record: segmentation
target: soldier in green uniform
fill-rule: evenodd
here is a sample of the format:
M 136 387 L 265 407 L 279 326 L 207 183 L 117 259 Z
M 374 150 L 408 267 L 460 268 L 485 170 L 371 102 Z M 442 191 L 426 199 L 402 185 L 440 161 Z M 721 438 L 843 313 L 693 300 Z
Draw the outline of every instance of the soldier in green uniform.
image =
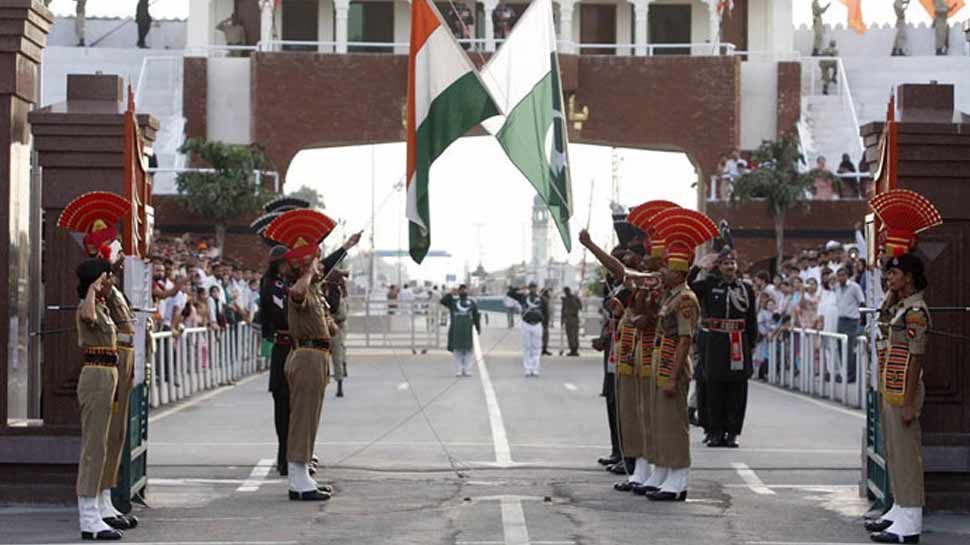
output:
M 468 297 L 466 284 L 461 284 L 456 291 L 447 294 L 441 299 L 440 304 L 447 308 L 450 313 L 447 350 L 453 353 L 456 377 L 468 377 L 474 360 L 474 343 L 472 327 L 476 332 L 481 333 L 480 314 L 476 302 Z

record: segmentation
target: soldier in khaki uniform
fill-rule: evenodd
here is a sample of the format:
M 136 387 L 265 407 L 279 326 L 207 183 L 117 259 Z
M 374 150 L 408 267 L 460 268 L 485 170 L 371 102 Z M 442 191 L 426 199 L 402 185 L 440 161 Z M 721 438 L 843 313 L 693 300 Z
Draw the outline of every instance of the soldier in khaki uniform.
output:
M 82 443 L 77 489 L 82 539 L 115 540 L 122 538 L 119 530 L 133 529 L 137 524 L 137 518 L 125 516 L 115 509 L 111 501 L 111 489 L 116 485 L 127 426 L 128 402 L 133 372 L 133 355 L 131 351 L 132 314 L 121 292 L 113 285 L 112 266 L 120 257 L 120 244 L 115 226 L 131 208 L 130 202 L 119 195 L 108 192 L 90 192 L 78 196 L 67 205 L 58 219 L 58 226 L 84 235 L 82 244 L 88 257 L 76 270 L 79 279 L 78 296 L 82 301 L 77 314 L 79 342 L 84 355 L 78 386 L 78 396 L 81 413 Z M 118 337 L 119 328 L 124 338 Z M 119 353 L 119 344 L 125 345 Z
M 697 298 L 686 284 L 686 277 L 696 247 L 719 235 L 715 223 L 702 213 L 683 209 L 668 209 L 659 213 L 653 220 L 654 237 L 665 242 L 665 266 L 663 270 L 663 281 L 666 294 L 660 307 L 652 359 L 653 363 L 655 390 L 652 411 L 655 468 L 653 482 L 659 483 L 658 490 L 647 493 L 647 498 L 653 501 L 686 501 L 691 460 L 687 400 L 691 374 L 690 361 L 698 326 L 700 307 Z
M 78 468 L 77 489 L 81 534 L 83 540 L 119 540 L 123 535 L 117 530 L 112 528 L 103 520 L 98 505 L 108 453 L 107 448 L 111 431 L 112 413 L 116 398 L 118 379 L 116 337 L 116 328 L 105 301 L 112 288 L 110 266 L 105 260 L 91 259 L 83 262 L 77 269 L 79 298 L 83 299 L 78 309 L 76 320 L 79 342 L 83 355 L 83 361 L 77 388 L 81 426 L 81 451 Z
M 880 338 L 878 343 L 879 359 L 880 422 L 884 442 L 886 466 L 889 473 L 894 502 L 890 510 L 877 520 L 866 522 L 865 527 L 871 534 L 871 540 L 878 543 L 918 543 L 922 528 L 922 510 L 925 500 L 920 417 L 925 395 L 922 373 L 930 323 L 929 310 L 924 299 L 924 291 L 928 285 L 921 259 L 911 252 L 916 242 L 916 233 L 942 223 L 942 219 L 934 206 L 919 194 L 906 190 L 892 190 L 875 196 L 869 203 L 886 227 L 886 254 L 890 257 L 883 266 L 888 291 L 879 314 Z
M 322 281 L 351 248 L 359 241 L 360 233 L 355 234 L 338 250 L 321 263 L 319 245 L 335 226 L 335 221 L 315 210 L 301 209 L 285 212 L 271 222 L 263 235 L 288 247 L 285 257 L 295 280 L 288 290 L 288 323 L 292 346 L 284 368 L 290 394 L 290 410 L 287 449 L 289 496 L 290 500 L 319 501 L 331 499 L 333 490 L 330 486 L 320 485 L 310 477 L 309 470 L 321 414 L 325 389 L 329 381 L 331 339 L 337 328 L 322 290 Z

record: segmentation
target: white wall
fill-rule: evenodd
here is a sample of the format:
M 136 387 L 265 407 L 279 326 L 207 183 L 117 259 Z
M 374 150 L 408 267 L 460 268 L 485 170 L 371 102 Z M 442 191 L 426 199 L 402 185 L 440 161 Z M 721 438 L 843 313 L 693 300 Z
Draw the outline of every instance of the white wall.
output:
M 741 104 L 740 109 L 741 117 L 740 132 L 742 149 L 756 149 L 763 140 L 775 139 L 777 131 L 777 62 L 767 61 L 750 61 L 741 63 Z
M 207 138 L 233 144 L 251 144 L 250 127 L 251 118 L 250 89 L 250 59 L 230 57 L 216 58 L 209 58 L 207 73 L 208 78 L 207 109 Z
M 616 12 L 616 43 L 621 44 L 630 44 L 634 42 L 634 37 L 631 32 L 632 18 L 633 20 L 632 5 L 628 2 L 622 1 L 617 3 Z M 617 50 L 617 56 L 630 56 L 634 53 L 633 48 L 622 48 Z
M 825 44 L 831 39 L 837 40 L 840 56 L 849 57 L 888 57 L 892 49 L 896 31 L 894 26 L 886 25 L 873 25 L 862 35 L 839 24 L 835 26 L 826 25 Z M 935 40 L 933 28 L 924 24 L 915 25 L 909 24 L 907 30 L 908 44 L 906 48 L 908 54 L 914 56 L 935 55 Z M 963 32 L 958 23 L 951 26 L 949 35 L 950 55 L 967 55 L 967 43 Z M 802 24 L 794 33 L 795 47 L 801 55 L 811 55 L 813 33 L 810 28 Z
M 86 43 L 90 46 L 98 41 L 95 47 L 114 48 L 136 48 L 138 34 L 136 23 L 132 20 L 126 20 L 115 18 L 97 18 L 87 17 L 85 24 Z M 186 20 L 154 20 L 145 42 L 149 49 L 185 49 L 187 26 Z M 55 17 L 54 23 L 48 37 L 48 46 L 74 46 L 77 42 L 74 17 Z
M 158 50 L 132 48 L 124 49 L 95 47 L 95 48 L 61 47 L 55 46 L 44 48 L 41 67 L 41 106 L 64 101 L 66 97 L 66 78 L 68 74 L 92 74 L 99 73 L 121 76 L 136 86 L 141 71 L 143 58 L 147 56 L 161 56 Z M 181 57 L 182 50 L 164 51 L 164 55 Z

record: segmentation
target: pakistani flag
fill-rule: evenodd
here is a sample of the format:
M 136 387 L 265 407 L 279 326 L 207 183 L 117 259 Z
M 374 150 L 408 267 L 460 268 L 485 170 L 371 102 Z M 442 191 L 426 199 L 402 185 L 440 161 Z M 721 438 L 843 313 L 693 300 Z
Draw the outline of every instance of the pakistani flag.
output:
M 433 3 L 428 0 L 412 0 L 411 31 L 410 39 L 407 117 L 407 215 L 409 222 L 409 249 L 413 260 L 420 263 L 427 254 L 430 244 L 429 176 L 431 164 L 454 141 L 482 121 L 499 113 L 494 100 L 490 97 L 475 68 L 453 36 Z
M 486 121 L 482 125 L 496 137 L 509 158 L 534 187 L 545 203 L 559 231 L 567 251 L 572 249 L 568 223 L 572 213 L 572 198 L 567 149 L 568 145 L 556 40 L 551 0 L 536 0 L 530 4 L 499 51 L 482 70 L 482 78 L 504 115 Z

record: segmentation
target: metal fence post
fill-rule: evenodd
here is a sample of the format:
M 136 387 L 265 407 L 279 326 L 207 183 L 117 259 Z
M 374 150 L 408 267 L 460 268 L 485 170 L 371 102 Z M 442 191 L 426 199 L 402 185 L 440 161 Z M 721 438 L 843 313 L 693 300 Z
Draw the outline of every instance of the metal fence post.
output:
M 846 334 L 842 334 L 842 352 L 843 360 L 845 363 L 845 372 L 842 377 L 842 401 L 844 405 L 848 405 L 848 400 L 847 396 L 848 390 L 848 349 L 849 351 L 848 342 L 848 337 Z M 858 370 L 858 361 L 855 361 L 856 371 Z

